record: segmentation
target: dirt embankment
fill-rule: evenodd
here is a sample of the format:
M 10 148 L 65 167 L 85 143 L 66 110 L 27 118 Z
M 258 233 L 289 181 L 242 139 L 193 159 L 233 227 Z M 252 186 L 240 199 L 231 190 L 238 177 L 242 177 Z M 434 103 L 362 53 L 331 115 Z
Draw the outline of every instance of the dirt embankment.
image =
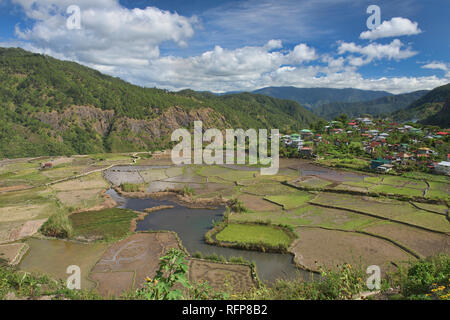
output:
M 157 206 L 149 208 L 144 209 L 144 212 L 149 213 L 150 213 L 167 209 L 171 209 L 175 207 L 172 205 L 159 205 L 161 206 Z

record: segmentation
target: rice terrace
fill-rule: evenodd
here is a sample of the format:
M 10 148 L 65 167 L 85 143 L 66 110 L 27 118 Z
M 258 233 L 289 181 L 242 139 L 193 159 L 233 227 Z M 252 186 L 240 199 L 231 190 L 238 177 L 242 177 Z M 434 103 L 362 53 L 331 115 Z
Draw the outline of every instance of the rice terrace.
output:
M 439 254 L 450 254 L 450 224 L 448 218 L 448 200 L 449 184 L 439 180 L 437 189 L 427 188 L 431 181 L 327 168 L 304 159 L 281 159 L 278 175 L 262 176 L 257 167 L 242 166 L 198 165 L 173 166 L 168 152 L 156 152 L 151 155 L 144 153 L 22 159 L 1 161 L 2 189 L 0 196 L 0 253 L 6 264 L 14 265 L 22 272 L 40 273 L 64 281 L 67 277 L 66 268 L 73 264 L 81 267 L 81 288 L 104 297 L 130 297 L 156 275 L 160 259 L 172 249 L 177 249 L 187 256 L 188 278 L 192 283 L 207 282 L 214 292 L 229 292 L 236 296 L 263 285 L 273 286 L 278 281 L 316 281 L 323 267 L 331 270 L 346 264 L 365 269 L 371 265 L 379 265 L 383 277 L 414 261 Z M 378 196 L 367 191 L 384 184 L 394 187 L 396 192 Z M 51 172 L 38 170 L 38 164 L 44 160 L 56 163 Z M 411 198 L 403 199 L 408 190 L 428 190 L 424 197 L 413 192 Z M 437 191 L 442 197 L 437 197 L 431 191 Z
M 52 315 L 56 304 L 83 302 L 83 308 L 63 308 L 86 313 L 85 304 L 109 302 L 109 307 L 92 308 L 102 313 L 144 308 L 142 314 L 160 314 L 169 319 L 260 317 L 277 320 L 281 311 L 302 316 L 310 303 L 315 315 L 324 311 L 338 312 L 335 306 L 405 300 L 414 307 L 413 300 L 425 300 L 442 307 L 450 298 L 450 48 L 448 40 L 450 1 L 391 0 L 195 0 L 100 0 L 0 0 L 0 303 L 15 308 L 16 301 L 52 300 Z M 340 300 L 330 308 L 322 308 L 326 300 Z M 364 315 L 349 308 L 345 315 Z

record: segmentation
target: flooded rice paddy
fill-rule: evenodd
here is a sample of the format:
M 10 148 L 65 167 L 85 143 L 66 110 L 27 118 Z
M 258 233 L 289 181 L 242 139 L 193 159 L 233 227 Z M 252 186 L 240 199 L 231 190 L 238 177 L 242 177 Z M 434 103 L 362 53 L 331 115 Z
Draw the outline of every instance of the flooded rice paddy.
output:
M 125 208 L 139 211 L 143 211 L 147 208 L 162 205 L 173 205 L 175 208 L 155 212 L 148 214 L 143 221 L 139 221 L 137 225 L 137 231 L 158 230 L 168 230 L 176 232 L 180 238 L 184 247 L 192 254 L 196 252 L 201 252 L 203 256 L 214 254 L 227 258 L 240 256 L 247 260 L 255 263 L 259 278 L 264 281 L 272 281 L 280 278 L 289 279 L 295 278 L 299 275 L 307 281 L 310 277 L 310 273 L 306 272 L 295 267 L 293 263 L 293 256 L 289 254 L 266 253 L 228 248 L 219 247 L 207 244 L 204 240 L 205 233 L 213 227 L 213 223 L 219 221 L 223 218 L 224 207 L 213 209 L 191 209 L 168 200 L 152 199 L 128 199 L 120 196 L 112 189 L 107 193 L 120 203 L 120 208 Z

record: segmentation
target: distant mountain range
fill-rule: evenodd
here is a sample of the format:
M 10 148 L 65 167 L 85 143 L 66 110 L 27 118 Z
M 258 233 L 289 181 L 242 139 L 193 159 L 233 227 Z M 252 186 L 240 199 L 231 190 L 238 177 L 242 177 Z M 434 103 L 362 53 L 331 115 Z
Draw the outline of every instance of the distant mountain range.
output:
M 298 102 L 302 105 L 308 107 L 315 114 L 320 117 L 330 120 L 344 113 L 350 118 L 354 117 L 367 115 L 372 116 L 388 116 L 399 122 L 413 121 L 417 121 L 428 124 L 437 124 L 441 126 L 450 126 L 446 112 L 448 106 L 444 107 L 444 103 L 450 95 L 450 84 L 448 84 L 429 91 L 423 90 L 402 94 L 395 95 L 384 91 L 376 91 L 352 89 L 308 88 L 284 87 L 267 87 L 253 92 L 283 99 L 290 99 Z
M 323 88 L 307 88 L 285 87 L 268 87 L 253 91 L 253 93 L 262 94 L 277 98 L 293 100 L 308 108 L 313 110 L 319 106 L 336 102 L 342 103 L 368 101 L 392 95 L 391 93 L 384 91 L 376 91 L 355 89 L 349 88 L 345 89 Z
M 73 62 L 63 61 L 47 56 L 12 48 L 0 48 L 0 158 L 9 158 L 31 156 L 71 154 L 86 154 L 106 152 L 122 152 L 158 149 L 170 147 L 170 134 L 177 128 L 191 128 L 195 120 L 202 120 L 205 128 L 277 128 L 281 130 L 296 130 L 306 127 L 320 119 L 295 101 L 278 99 L 263 95 L 244 93 L 219 96 L 209 93 L 187 90 L 176 93 L 158 89 L 146 88 L 133 85 L 117 78 L 104 75 L 97 71 Z
M 380 115 L 386 115 L 405 108 L 418 99 L 425 95 L 425 94 L 430 91 L 422 90 L 409 93 L 396 95 L 392 95 L 368 101 L 350 102 L 336 102 L 318 106 L 311 111 L 317 115 L 330 120 L 344 113 L 350 118 L 365 115 L 379 116 Z

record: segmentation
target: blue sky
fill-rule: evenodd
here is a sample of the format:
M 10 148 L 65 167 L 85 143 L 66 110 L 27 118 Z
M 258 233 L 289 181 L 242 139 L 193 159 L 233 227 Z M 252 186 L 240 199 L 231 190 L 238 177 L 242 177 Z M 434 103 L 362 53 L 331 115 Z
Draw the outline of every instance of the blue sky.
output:
M 177 90 L 187 88 L 219 92 L 256 89 L 267 86 L 327 87 L 381 90 L 400 93 L 432 88 L 450 82 L 450 39 L 447 34 L 450 29 L 450 1 L 438 0 L 425 1 L 417 0 L 384 1 L 376 0 L 250 0 L 238 1 L 216 0 L 97 0 L 0 0 L 0 45 L 19 47 L 65 59 L 75 61 L 139 85 Z M 366 21 L 370 15 L 365 11 L 369 5 L 379 5 L 382 25 L 373 31 L 367 29 Z M 80 7 L 80 29 L 68 29 L 66 23 L 69 15 L 65 11 L 70 4 Z

